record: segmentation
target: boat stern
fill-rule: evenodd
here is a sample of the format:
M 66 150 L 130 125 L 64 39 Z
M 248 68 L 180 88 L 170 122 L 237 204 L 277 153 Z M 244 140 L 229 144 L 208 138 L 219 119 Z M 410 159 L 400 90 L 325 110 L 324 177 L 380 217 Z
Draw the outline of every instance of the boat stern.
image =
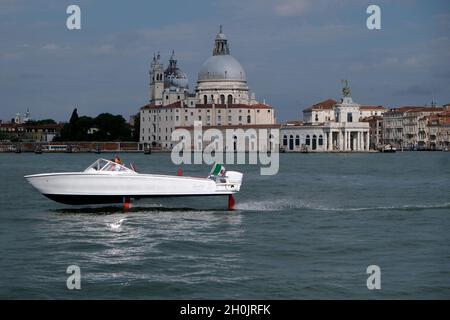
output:
M 233 171 L 227 171 L 225 176 L 227 181 L 227 184 L 231 186 L 229 187 L 236 192 L 240 191 L 240 189 L 242 182 L 243 178 L 243 174 L 241 172 Z

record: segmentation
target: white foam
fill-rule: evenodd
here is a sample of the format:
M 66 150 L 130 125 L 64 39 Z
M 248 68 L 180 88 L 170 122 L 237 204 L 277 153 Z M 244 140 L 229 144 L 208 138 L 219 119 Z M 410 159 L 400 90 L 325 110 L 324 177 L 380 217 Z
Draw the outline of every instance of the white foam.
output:
M 341 207 L 325 206 L 320 204 L 316 204 L 298 199 L 278 199 L 271 201 L 250 201 L 238 203 L 237 202 L 236 209 L 246 211 L 279 211 L 287 209 L 307 209 L 323 211 L 360 211 L 383 210 L 400 210 L 429 209 L 450 208 L 450 202 L 435 204 L 429 204 L 386 206 L 360 207 Z
M 127 220 L 124 218 L 121 219 L 117 221 L 112 223 L 108 223 L 107 225 L 110 229 L 115 230 L 119 230 L 121 227 L 123 222 Z

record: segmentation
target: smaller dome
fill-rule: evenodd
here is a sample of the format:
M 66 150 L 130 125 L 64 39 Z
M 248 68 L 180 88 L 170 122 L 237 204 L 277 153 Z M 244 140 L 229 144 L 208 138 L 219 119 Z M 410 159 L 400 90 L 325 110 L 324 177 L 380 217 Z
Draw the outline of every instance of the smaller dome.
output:
M 165 87 L 170 87 L 172 86 L 180 88 L 188 88 L 188 79 L 186 74 L 180 71 L 175 72 L 177 73 L 165 74 Z
M 172 52 L 172 55 L 169 61 L 169 65 L 165 71 L 164 72 L 164 87 L 166 88 L 175 87 L 183 89 L 184 88 L 188 89 L 188 78 L 186 74 L 187 73 L 182 72 L 177 66 L 177 60 L 174 59 L 174 52 Z

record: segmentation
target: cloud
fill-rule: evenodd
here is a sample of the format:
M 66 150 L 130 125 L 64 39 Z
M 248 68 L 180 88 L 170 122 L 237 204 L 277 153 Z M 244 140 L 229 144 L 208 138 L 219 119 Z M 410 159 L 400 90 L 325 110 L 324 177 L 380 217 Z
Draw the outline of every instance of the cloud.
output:
M 281 3 L 277 3 L 274 8 L 274 10 L 277 15 L 284 16 L 299 16 L 305 13 L 307 10 L 310 4 L 310 2 L 306 0 L 292 0 L 288 1 L 285 1 Z
M 98 46 L 94 48 L 94 52 L 100 54 L 109 54 L 114 53 L 116 49 L 113 45 L 109 44 L 105 44 Z
M 433 95 L 433 93 L 437 92 L 437 88 L 433 88 L 435 89 L 433 91 L 428 85 L 424 84 L 414 84 L 401 89 L 397 90 L 394 92 L 396 95 L 409 97 L 410 96 L 423 96 L 430 97 L 430 99 Z
M 39 49 L 46 51 L 55 51 L 61 49 L 59 46 L 54 43 L 49 43 L 44 45 Z

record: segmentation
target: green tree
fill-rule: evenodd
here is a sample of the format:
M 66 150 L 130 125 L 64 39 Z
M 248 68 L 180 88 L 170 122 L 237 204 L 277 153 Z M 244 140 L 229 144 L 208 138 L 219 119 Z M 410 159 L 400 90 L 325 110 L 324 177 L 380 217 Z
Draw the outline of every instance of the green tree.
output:
M 77 111 L 77 108 L 75 108 L 72 113 L 69 123 L 73 125 L 75 125 L 79 118 Z
M 27 122 L 26 121 L 26 125 L 42 125 L 57 124 L 57 122 L 55 120 L 51 119 L 45 119 L 41 120 L 31 120 Z
M 100 130 L 93 134 L 98 140 L 103 141 L 116 141 L 120 140 L 124 141 L 128 141 L 132 139 L 131 134 L 131 129 L 129 125 L 121 115 L 113 115 L 109 113 L 103 113 L 98 115 L 94 120 L 95 127 Z
M 140 112 L 139 112 L 135 115 L 134 116 L 134 125 L 132 129 L 132 137 L 133 141 L 139 141 L 140 139 Z
M 83 116 L 79 117 L 76 109 L 73 110 L 69 123 L 65 124 L 57 141 L 129 141 L 133 139 L 131 132 L 132 131 L 130 126 L 121 115 L 113 115 L 109 113 L 103 113 L 94 118 Z M 95 128 L 98 130 L 92 134 L 87 134 L 90 128 Z

